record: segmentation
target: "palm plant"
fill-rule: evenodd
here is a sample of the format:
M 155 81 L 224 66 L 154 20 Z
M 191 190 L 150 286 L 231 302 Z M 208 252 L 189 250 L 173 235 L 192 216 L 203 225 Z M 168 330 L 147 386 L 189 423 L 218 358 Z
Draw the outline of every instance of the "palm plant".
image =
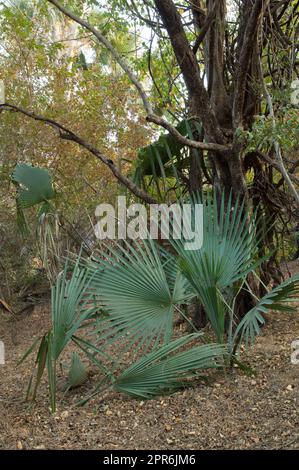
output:
M 12 175 L 12 181 L 17 185 L 18 191 L 17 200 L 20 207 L 23 208 L 31 207 L 37 204 L 47 202 L 55 196 L 50 175 L 46 169 L 32 166 L 24 163 L 21 163 L 16 165 L 15 169 Z
M 33 395 L 35 398 L 37 386 L 40 382 L 43 371 L 47 366 L 52 410 L 56 409 L 56 372 L 58 359 L 71 339 L 106 376 L 105 387 L 108 381 L 116 390 L 142 397 L 168 392 L 184 386 L 202 370 L 209 367 L 220 367 L 225 350 L 221 346 L 207 345 L 197 345 L 200 335 L 191 335 L 172 341 L 173 312 L 176 305 L 193 297 L 194 293 L 185 278 L 181 274 L 173 257 L 160 249 L 153 241 L 148 241 L 142 248 L 136 249 L 132 247 L 120 248 L 103 261 L 99 259 L 87 263 L 78 258 L 72 270 L 72 277 L 68 280 L 69 262 L 65 267 L 52 290 L 52 329 L 42 339 L 37 356 L 37 377 Z M 140 354 L 135 366 L 122 372 L 122 359 L 127 350 L 133 350 L 133 356 Z M 88 339 L 77 336 L 83 326 L 88 328 Z M 109 351 L 112 347 L 119 358 L 112 363 Z M 188 351 L 176 351 L 193 343 Z M 146 393 L 144 383 L 149 385 Z M 83 369 L 78 368 L 80 377 Z
M 260 333 L 260 328 L 265 322 L 263 315 L 269 313 L 270 310 L 291 313 L 296 312 L 298 306 L 294 305 L 298 301 L 299 287 L 299 273 L 296 274 L 287 279 L 268 293 L 251 309 L 247 313 L 240 322 L 237 327 L 234 334 L 233 341 L 234 344 L 243 340 L 248 344 L 253 343 L 256 335 Z
M 67 260 L 64 269 L 58 276 L 55 286 L 52 287 L 51 296 L 51 308 L 52 326 L 51 330 L 42 337 L 39 347 L 36 359 L 37 370 L 35 385 L 32 396 L 34 400 L 36 395 L 36 391 L 46 366 L 48 373 L 51 404 L 53 411 L 56 407 L 56 376 L 57 362 L 62 352 L 66 347 L 82 324 L 96 312 L 97 307 L 92 300 L 94 295 L 93 289 L 90 284 L 91 279 L 88 272 L 79 266 L 80 260 L 79 256 L 69 278 L 69 264 Z M 36 341 L 30 349 L 26 352 L 20 362 L 23 362 L 32 351 L 36 344 Z M 31 379 L 27 394 L 29 396 L 31 388 Z
M 298 300 L 299 274 L 293 276 L 264 296 L 241 320 L 237 318 L 235 308 L 237 293 L 246 287 L 246 278 L 261 262 L 256 256 L 258 236 L 255 230 L 255 215 L 247 212 L 242 201 L 223 198 L 219 206 L 212 196 L 196 197 L 190 202 L 203 204 L 203 245 L 200 249 L 187 251 L 184 246 L 185 240 L 170 240 L 178 255 L 172 255 L 150 239 L 131 245 L 127 243 L 108 249 L 104 256 L 84 260 L 79 257 L 72 269 L 72 277 L 68 279 L 68 262 L 52 290 L 52 330 L 42 341 L 39 352 L 40 362 L 37 375 L 38 381 L 43 368 L 47 363 L 53 410 L 55 407 L 55 385 L 56 363 L 67 344 L 72 340 L 104 374 L 104 378 L 91 396 L 101 392 L 103 384 L 136 397 L 151 398 L 158 394 L 169 392 L 190 384 L 190 378 L 200 377 L 204 368 L 223 366 L 223 359 L 232 359 L 237 347 L 243 339 L 248 343 L 253 341 L 264 321 L 263 314 L 273 311 L 293 312 L 294 308 L 290 303 Z M 173 329 L 174 311 L 187 318 L 181 304 L 187 304 L 197 296 L 204 307 L 218 344 L 199 344 L 203 339 L 202 334 L 194 334 L 175 339 Z M 134 364 L 124 369 L 123 358 L 129 351 Z
M 256 214 L 245 209 L 244 201 L 238 199 L 233 201 L 231 196 L 226 200 L 224 194 L 219 205 L 215 196 L 201 196 L 197 194 L 190 199 L 193 204 L 199 203 L 203 204 L 203 245 L 200 250 L 184 250 L 185 239 L 174 239 L 170 241 L 176 250 L 179 258 L 179 267 L 197 294 L 209 320 L 217 339 L 221 343 L 227 343 L 228 353 L 232 356 L 243 339 L 249 344 L 260 331 L 260 326 L 266 323 L 263 315 L 272 311 L 295 312 L 295 307 L 288 304 L 298 301 L 299 274 L 294 275 L 260 299 L 256 299 L 256 305 L 246 313 L 240 321 L 236 309 L 236 299 L 242 289 L 250 289 L 247 280 L 248 273 L 254 273 L 259 264 L 265 260 L 257 258 L 257 248 L 262 236 L 256 232 Z
M 227 199 L 223 196 L 219 205 L 215 197 L 194 195 L 190 202 L 203 204 L 203 245 L 199 250 L 185 250 L 185 239 L 172 239 L 171 242 L 177 253 L 176 257 L 164 251 L 154 242 L 149 240 L 134 248 L 128 245 L 126 249 L 120 248 L 108 262 L 102 263 L 98 261 L 93 267 L 95 287 L 101 293 L 104 303 L 115 323 L 128 330 L 132 330 L 135 323 L 138 334 L 144 335 L 145 328 L 150 339 L 160 327 L 166 328 L 166 342 L 170 337 L 173 311 L 179 304 L 188 303 L 194 296 L 198 297 L 204 308 L 219 343 L 229 343 L 231 353 L 237 340 L 247 337 L 249 330 L 251 339 L 259 332 L 258 325 L 264 323 L 261 313 L 266 313 L 271 310 L 294 311 L 286 304 L 291 301 L 296 301 L 298 292 L 298 275 L 294 275 L 260 300 L 254 308 L 247 312 L 239 324 L 235 309 L 236 297 L 240 290 L 249 288 L 246 282 L 247 275 L 255 270 L 262 261 L 257 256 L 257 249 L 260 237 L 255 228 L 256 215 L 245 210 L 244 201 L 233 201 L 231 195 Z M 105 274 L 99 274 L 99 264 L 103 265 Z M 171 318 L 168 329 L 167 318 Z M 168 310 L 161 310 L 167 305 Z
M 203 204 L 203 244 L 200 250 L 185 250 L 185 238 L 170 240 L 178 254 L 180 269 L 195 290 L 210 322 L 219 342 L 223 342 L 225 334 L 226 316 L 233 313 L 233 302 L 234 294 L 244 282 L 247 276 L 261 261 L 256 262 L 255 257 L 258 239 L 255 229 L 255 215 L 246 213 L 243 201 L 236 200 L 233 204 L 231 194 L 226 202 L 224 195 L 219 206 L 215 196 L 208 195 L 202 196 L 196 194 L 191 197 L 191 204 Z M 188 226 L 192 226 L 191 219 Z
M 56 195 L 54 190 L 51 176 L 47 169 L 36 167 L 23 163 L 18 163 L 11 177 L 17 189 L 16 205 L 17 211 L 17 220 L 19 229 L 24 238 L 30 233 L 30 227 L 26 220 L 25 209 L 36 207 L 37 211 L 36 237 L 39 253 L 48 278 L 51 284 L 55 284 L 56 277 L 61 269 L 60 260 L 60 245 L 59 241 L 60 229 L 59 218 L 53 203 L 53 200 Z

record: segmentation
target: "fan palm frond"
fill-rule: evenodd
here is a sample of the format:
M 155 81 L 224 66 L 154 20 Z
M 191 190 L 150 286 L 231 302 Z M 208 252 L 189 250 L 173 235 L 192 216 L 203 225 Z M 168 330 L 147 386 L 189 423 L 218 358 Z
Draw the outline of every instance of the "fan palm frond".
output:
M 69 272 L 69 263 L 67 259 L 64 269 L 57 277 L 56 285 L 52 287 L 51 296 L 52 332 L 52 340 L 53 356 L 56 360 L 62 351 L 84 321 L 91 317 L 97 310 L 98 306 L 94 302 L 94 291 L 91 285 L 91 277 L 87 269 L 80 268 L 80 256 L 79 256 L 74 267 L 70 278 L 68 278 Z
M 195 295 L 191 291 L 189 283 L 179 271 L 175 259 L 165 252 L 161 253 L 159 246 L 152 240 L 144 240 L 142 244 L 134 246 L 125 243 L 125 249 L 119 245 L 117 250 L 113 250 L 109 260 L 104 262 L 100 260 L 95 264 L 89 266 L 89 270 L 93 275 L 92 285 L 100 296 L 104 308 L 108 313 L 108 317 L 99 323 L 99 333 L 102 340 L 113 337 L 113 341 L 120 337 L 126 337 L 131 344 L 136 343 L 135 349 L 153 347 L 153 341 L 157 344 L 161 341 L 166 342 L 170 340 L 172 333 L 173 316 L 174 306 Z
M 74 388 L 79 386 L 83 384 L 86 380 L 88 376 L 87 368 L 86 367 L 82 361 L 79 355 L 75 352 L 72 353 L 71 363 L 70 370 L 69 368 L 67 383 L 69 388 Z
M 263 315 L 268 313 L 271 311 L 277 311 L 291 313 L 297 310 L 296 306 L 291 304 L 299 301 L 299 272 L 286 280 L 267 294 L 246 314 L 238 325 L 234 334 L 234 341 L 240 341 L 244 340 L 247 345 L 254 342 L 255 337 L 260 333 L 260 328 L 265 322 Z
M 163 345 L 158 349 L 141 358 L 141 359 L 124 371 L 114 384 L 116 390 L 141 398 L 149 399 L 162 394 L 176 391 L 180 388 L 188 386 L 188 379 L 197 377 L 204 369 L 218 367 L 222 366 L 222 359 L 225 354 L 225 347 L 217 344 L 211 344 L 191 347 L 190 349 L 177 352 L 199 337 L 195 334 L 191 334 Z
M 226 307 L 223 297 L 224 292 L 237 281 L 245 278 L 247 274 L 257 266 L 254 257 L 257 246 L 257 236 L 255 231 L 254 216 L 247 213 L 244 208 L 244 202 L 238 200 L 233 203 L 231 195 L 226 202 L 224 195 L 219 205 L 215 197 L 209 196 L 201 196 L 197 194 L 192 197 L 190 205 L 195 209 L 195 204 L 202 204 L 203 208 L 202 232 L 203 242 L 201 249 L 185 250 L 185 244 L 188 240 L 187 236 L 181 239 L 172 239 L 171 242 L 178 253 L 180 258 L 179 263 L 182 272 L 196 291 L 220 342 L 223 338 L 225 321 Z M 194 209 L 190 214 L 187 226 L 189 233 L 194 223 L 192 219 L 196 213 Z
M 18 194 L 17 198 L 18 204 L 22 209 L 30 207 L 40 203 L 44 203 L 55 196 L 55 193 L 52 186 L 51 176 L 47 170 L 43 168 L 34 167 L 24 163 L 16 164 L 16 167 L 12 175 L 12 180 L 18 187 Z
M 51 331 L 42 338 L 36 361 L 38 367 L 36 385 L 34 391 L 34 398 L 44 370 L 46 365 L 48 370 L 49 387 L 52 411 L 56 410 L 56 365 L 58 358 L 77 330 L 81 327 L 83 323 L 95 313 L 97 306 L 92 302 L 93 296 L 93 291 L 90 285 L 91 278 L 87 270 L 79 267 L 80 263 L 80 255 L 69 279 L 69 264 L 67 260 L 63 271 L 58 275 L 56 285 L 52 287 L 51 294 L 51 305 L 52 327 Z

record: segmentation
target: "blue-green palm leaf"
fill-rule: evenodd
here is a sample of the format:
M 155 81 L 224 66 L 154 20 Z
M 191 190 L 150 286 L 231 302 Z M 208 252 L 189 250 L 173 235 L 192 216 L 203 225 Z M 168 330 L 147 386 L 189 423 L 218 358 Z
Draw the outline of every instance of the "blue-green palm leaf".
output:
M 244 340 L 246 344 L 252 343 L 260 331 L 260 327 L 265 324 L 265 320 L 263 314 L 267 314 L 271 311 L 279 311 L 289 313 L 295 312 L 298 308 L 293 304 L 299 301 L 299 272 L 286 280 L 267 294 L 246 314 L 238 325 L 235 332 L 234 337 L 235 342 L 239 337 L 240 341 Z
M 248 273 L 253 270 L 256 265 L 254 258 L 257 245 L 257 240 L 254 223 L 254 215 L 249 215 L 244 208 L 244 203 L 238 200 L 233 204 L 231 196 L 226 203 L 223 195 L 220 205 L 218 204 L 215 197 L 195 195 L 190 202 L 193 206 L 197 204 L 203 204 L 203 243 L 201 249 L 191 250 L 185 250 L 186 239 L 170 240 L 180 256 L 179 263 L 181 270 L 199 296 L 219 341 L 223 339 L 226 312 L 227 308 L 224 297 L 228 287 L 232 286 L 235 282 L 245 278 Z M 188 226 L 192 226 L 191 219 Z
M 113 341 L 119 337 L 126 337 L 131 344 L 138 342 L 140 347 L 153 347 L 153 341 L 157 344 L 161 341 L 167 341 L 171 338 L 173 321 L 174 306 L 184 302 L 194 295 L 187 280 L 179 271 L 175 258 L 165 252 L 161 252 L 159 247 L 153 240 L 145 240 L 140 244 L 134 247 L 127 244 L 125 250 L 120 246 L 113 252 L 107 261 L 98 260 L 95 264 L 89 265 L 89 270 L 93 275 L 92 285 L 97 291 L 104 309 L 108 312 L 108 317 L 99 322 L 98 331 L 102 340 L 113 337 Z
M 124 371 L 117 379 L 114 385 L 116 390 L 141 398 L 149 399 L 167 392 L 171 392 L 188 385 L 188 379 L 198 376 L 204 369 L 218 367 L 222 366 L 222 359 L 225 354 L 225 348 L 219 344 L 197 345 L 185 350 L 185 347 L 198 338 L 199 335 L 193 334 L 175 340 L 164 345 L 148 354 Z
M 40 203 L 44 203 L 55 196 L 55 193 L 52 186 L 51 176 L 47 170 L 43 168 L 34 167 L 24 163 L 16 164 L 16 167 L 12 175 L 12 180 L 18 187 L 18 194 L 17 198 L 18 206 L 23 209 L 33 206 Z
M 93 302 L 94 296 L 94 291 L 91 285 L 91 277 L 88 270 L 80 267 L 80 257 L 79 257 L 69 277 L 69 264 L 67 260 L 64 269 L 57 277 L 56 284 L 52 287 L 51 296 L 52 332 L 52 346 L 53 356 L 56 360 L 73 336 L 81 326 L 83 322 L 92 316 L 97 310 L 98 306 Z

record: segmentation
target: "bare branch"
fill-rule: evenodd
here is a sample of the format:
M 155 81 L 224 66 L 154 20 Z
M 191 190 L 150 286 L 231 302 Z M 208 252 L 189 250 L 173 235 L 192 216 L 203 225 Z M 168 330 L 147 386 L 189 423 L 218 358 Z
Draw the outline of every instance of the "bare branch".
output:
M 193 101 L 209 140 L 213 140 L 220 144 L 225 145 L 225 139 L 218 122 L 210 102 L 209 96 L 201 78 L 200 71 L 196 58 L 190 46 L 179 14 L 175 5 L 172 0 L 153 0 L 156 6 L 162 20 L 167 31 L 188 91 L 189 99 Z
M 169 133 L 175 137 L 177 141 L 189 147 L 203 150 L 218 151 L 222 152 L 227 151 L 231 148 L 228 146 L 216 143 L 204 142 L 194 141 L 187 138 L 181 135 L 177 130 L 177 129 L 172 126 L 165 120 L 161 117 L 154 115 L 150 115 L 147 117 L 147 121 L 152 122 L 165 128 Z
M 159 22 L 155 21 L 151 20 L 153 19 L 147 18 L 140 13 L 137 6 L 134 1 L 135 0 L 131 0 L 132 5 L 131 6 L 127 0 L 125 0 L 125 3 L 130 12 L 132 12 L 135 16 L 146 24 L 151 28 L 155 30 L 156 34 L 158 30 L 158 27 L 160 30 L 163 26 L 164 25 L 157 23 Z
M 147 203 L 152 204 L 157 202 L 154 198 L 137 186 L 136 186 L 134 182 L 122 174 L 112 160 L 105 156 L 102 152 L 85 140 L 64 126 L 53 120 L 36 114 L 32 112 L 10 104 L 6 103 L 4 104 L 0 104 L 0 112 L 3 111 L 17 112 L 37 121 L 41 122 L 53 128 L 58 134 L 61 139 L 69 141 L 73 141 L 91 153 L 99 160 L 107 166 L 120 183 L 121 183 L 130 190 L 133 194 Z
M 267 155 L 258 150 L 254 151 L 256 152 L 257 156 L 264 160 L 266 162 L 282 174 L 281 167 L 277 160 L 274 160 Z M 291 174 L 289 174 L 289 176 L 294 183 L 299 184 L 299 178 Z M 284 176 L 283 179 L 284 180 L 285 180 Z

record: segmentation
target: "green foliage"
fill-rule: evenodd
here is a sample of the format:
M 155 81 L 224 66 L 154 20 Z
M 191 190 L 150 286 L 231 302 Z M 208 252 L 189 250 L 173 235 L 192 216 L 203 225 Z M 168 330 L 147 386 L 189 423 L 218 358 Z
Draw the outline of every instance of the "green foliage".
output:
M 182 195 L 182 189 L 185 184 L 180 176 L 181 172 L 188 169 L 190 157 L 190 149 L 179 142 L 170 133 L 164 134 L 163 132 L 156 141 L 145 147 L 139 149 L 137 157 L 133 165 L 134 169 L 133 180 L 136 184 L 150 191 L 154 182 L 160 199 L 163 199 L 167 194 L 168 190 L 176 188 L 178 198 Z M 196 135 L 200 134 L 202 129 L 200 123 L 192 119 L 183 119 L 176 128 L 182 135 L 191 139 L 196 139 Z M 193 151 L 199 153 L 196 149 Z
M 30 208 L 34 206 L 40 205 L 38 216 L 50 211 L 51 207 L 49 200 L 55 198 L 55 193 L 53 189 L 51 177 L 49 173 L 46 169 L 32 166 L 24 163 L 21 163 L 16 165 L 15 169 L 11 177 L 12 181 L 17 186 L 17 196 L 16 200 L 17 208 L 17 224 L 22 234 L 26 237 L 29 233 L 29 229 L 24 212 L 24 209 Z
M 124 371 L 116 381 L 113 387 L 118 391 L 126 393 L 135 397 L 149 399 L 166 392 L 170 393 L 187 386 L 193 384 L 193 380 L 199 375 L 202 376 L 202 370 L 209 368 L 215 368 L 223 365 L 221 360 L 226 353 L 224 346 L 214 344 L 195 346 L 182 352 L 176 352 L 185 346 L 197 339 L 198 335 L 188 335 L 170 342 L 158 349 L 143 357 L 137 362 Z M 192 378 L 192 382 L 185 381 Z
M 93 291 L 90 287 L 90 277 L 85 269 L 79 268 L 80 256 L 72 270 L 71 277 L 69 277 L 69 265 L 67 261 L 64 270 L 59 275 L 57 279 L 56 285 L 52 287 L 51 298 L 51 306 L 52 328 L 50 332 L 43 336 L 39 348 L 36 359 L 37 371 L 36 385 L 34 389 L 32 398 L 34 399 L 36 395 L 36 391 L 45 368 L 47 366 L 49 381 L 49 387 L 52 410 L 56 410 L 56 371 L 57 361 L 60 355 L 82 324 L 86 320 L 96 312 L 97 308 L 91 301 L 93 297 Z M 24 358 L 29 354 L 25 354 Z
M 165 252 L 163 258 L 157 244 L 150 240 L 145 240 L 142 245 L 134 247 L 127 244 L 125 249 L 120 248 L 110 256 L 108 262 L 102 262 L 98 259 L 96 264 L 92 264 L 89 268 L 92 274 L 92 285 L 96 291 L 100 293 L 101 298 L 104 308 L 109 314 L 109 321 L 100 322 L 99 328 L 100 336 L 108 334 L 105 330 L 109 330 L 114 339 L 119 336 L 123 336 L 123 330 L 127 331 L 128 339 L 132 344 L 140 342 L 140 346 L 147 350 L 154 340 L 168 342 L 172 335 L 173 317 L 175 305 L 182 303 L 195 294 L 190 292 L 188 283 L 179 273 L 175 259 Z M 98 268 L 103 265 L 103 271 Z
M 176 140 L 171 134 L 162 134 L 157 140 L 148 146 L 141 148 L 138 152 L 138 157 L 135 163 L 135 172 L 140 172 L 144 175 L 155 175 L 165 177 L 165 170 L 164 166 L 176 157 L 178 166 L 182 157 L 181 152 L 183 145 Z M 188 136 L 188 131 L 187 127 L 188 121 L 184 119 L 176 129 L 184 136 Z
M 299 112 L 297 108 L 289 105 L 285 106 L 281 106 L 276 114 L 275 121 L 275 126 L 273 126 L 273 120 L 271 117 L 262 115 L 256 117 L 251 131 L 246 131 L 245 135 L 247 139 L 247 151 L 253 151 L 257 148 L 266 152 L 273 146 L 274 142 L 278 142 L 284 151 L 290 151 L 297 148 L 299 144 Z
M 246 288 L 246 277 L 259 263 L 256 252 L 259 238 L 255 231 L 255 215 L 245 211 L 243 202 L 224 201 L 218 206 L 215 199 L 204 198 L 204 246 L 199 250 L 187 252 L 180 241 L 172 241 L 178 256 L 167 254 L 153 242 L 117 247 L 104 259 L 96 258 L 84 263 L 80 258 L 74 266 L 67 263 L 57 279 L 52 269 L 52 330 L 41 339 L 36 362 L 37 369 L 33 393 L 34 398 L 45 367 L 48 371 L 52 409 L 56 404 L 56 366 L 61 354 L 72 340 L 117 389 L 136 396 L 149 398 L 189 383 L 189 378 L 208 365 L 213 367 L 223 355 L 227 342 L 230 355 L 240 340 L 252 341 L 270 308 L 290 312 L 288 302 L 297 298 L 298 280 L 295 276 L 268 294 L 237 323 L 235 302 L 239 291 Z M 28 3 L 22 0 L 1 4 L 1 77 L 6 83 L 8 101 L 59 121 L 107 153 L 125 175 L 128 170 L 127 162 L 133 162 L 134 181 L 161 200 L 178 198 L 186 191 L 190 174 L 190 151 L 166 133 L 150 145 L 151 132 L 141 119 L 141 107 L 135 91 L 105 48 L 88 37 L 81 38 L 82 31 L 47 2 L 34 0 Z M 95 0 L 70 1 L 68 7 L 100 29 L 120 54 L 124 55 L 146 88 L 156 114 L 166 116 L 169 122 L 177 123 L 190 112 L 187 90 L 171 42 L 163 33 L 152 2 L 114 0 L 105 3 Z M 59 145 L 51 129 L 39 126 L 21 116 L 4 113 L 0 128 L 4 165 L 11 168 L 22 155 L 36 165 L 46 160 L 48 169 L 55 169 L 65 193 L 58 202 L 81 221 L 82 212 L 93 211 L 95 198 L 105 196 L 106 201 L 114 199 L 115 185 L 107 168 L 86 157 L 79 147 Z M 298 108 L 289 105 L 288 97 L 283 95 L 294 69 L 293 59 L 294 1 L 279 11 L 278 30 L 274 22 L 262 52 L 267 82 L 274 95 L 276 121 L 275 130 L 264 103 L 260 115 L 245 134 L 248 144 L 247 150 L 270 150 L 276 140 L 285 151 L 295 149 L 298 144 Z M 23 210 L 39 204 L 40 233 L 44 241 L 41 251 L 45 267 L 50 251 L 55 252 L 56 220 L 50 225 L 48 214 L 55 194 L 47 170 L 23 164 L 17 166 L 13 177 L 18 189 L 17 207 L 19 224 L 24 232 L 27 228 Z M 193 346 L 196 337 L 173 340 L 173 313 L 196 296 L 200 298 L 219 345 Z M 237 19 L 240 8 L 234 4 L 235 14 L 225 27 L 228 31 L 224 52 L 225 88 L 230 96 L 234 85 L 229 63 L 235 63 L 239 44 Z M 191 48 L 199 32 L 190 20 L 189 2 L 178 2 L 178 10 Z M 182 135 L 198 139 L 202 127 L 197 121 L 185 119 L 177 126 Z M 253 80 L 247 85 L 246 106 L 250 114 L 252 94 L 256 93 L 256 106 L 262 93 L 257 84 L 256 89 Z M 203 81 L 209 59 L 201 47 L 196 54 Z M 133 365 L 123 372 L 123 361 L 127 351 L 132 353 Z M 139 38 L 145 28 L 143 18 L 148 18 L 151 40 Z M 83 376 L 77 355 L 72 357 L 73 369 Z M 223 129 L 229 146 L 231 142 L 230 131 Z M 87 47 L 91 53 L 88 59 L 81 48 Z M 208 174 L 204 186 L 211 181 Z M 81 336 L 87 328 L 89 336 Z M 134 163 L 137 148 L 141 149 Z M 68 41 L 74 34 L 76 41 Z
M 17 204 L 22 209 L 34 206 L 38 204 L 47 202 L 49 199 L 53 199 L 55 195 L 52 185 L 51 177 L 49 173 L 46 169 L 32 166 L 24 163 L 19 163 L 16 167 L 12 175 L 12 180 L 17 186 Z
M 193 204 L 203 203 L 203 247 L 198 250 L 185 250 L 186 240 L 171 240 L 180 257 L 180 268 L 197 293 L 219 341 L 223 342 L 225 331 L 225 318 L 229 312 L 226 304 L 231 302 L 232 289 L 234 285 L 244 280 L 246 276 L 254 267 L 254 257 L 257 245 L 254 226 L 254 216 L 249 216 L 244 209 L 244 203 L 238 200 L 233 203 L 230 195 L 227 204 L 223 195 L 220 208 L 215 197 L 207 196 L 200 198 L 194 195 L 192 199 Z
M 245 340 L 246 344 L 253 343 L 255 337 L 259 334 L 261 325 L 264 325 L 265 321 L 263 314 L 271 313 L 269 311 L 278 311 L 288 313 L 292 313 L 296 312 L 297 308 L 295 305 L 289 305 L 298 301 L 299 295 L 299 272 L 287 279 L 264 296 L 257 304 L 257 305 L 248 312 L 246 314 L 240 322 L 235 331 L 235 340 Z
M 76 352 L 72 353 L 72 354 L 70 370 L 69 370 L 67 382 L 69 388 L 74 388 L 79 386 L 83 384 L 87 379 L 88 375 L 86 367 L 79 356 Z
M 58 276 L 56 283 L 51 292 L 51 298 L 52 334 L 52 341 L 53 345 L 52 350 L 53 357 L 56 361 L 61 353 L 83 322 L 91 316 L 96 311 L 96 307 L 90 301 L 95 293 L 90 285 L 90 278 L 89 274 L 86 270 L 79 267 L 80 258 L 78 258 L 71 275 L 71 279 L 68 279 L 69 270 L 68 269 L 68 263 L 65 264 L 65 268 Z
M 212 196 L 194 196 L 190 203 L 203 203 L 203 246 L 195 250 L 185 250 L 184 245 L 185 240 L 172 240 L 173 247 L 177 250 L 178 257 L 168 254 L 152 240 L 145 240 L 133 246 L 126 244 L 111 248 L 100 257 L 85 261 L 79 257 L 69 273 L 70 266 L 68 261 L 52 289 L 52 330 L 42 338 L 37 358 L 37 377 L 33 397 L 43 371 L 47 365 L 52 409 L 56 408 L 56 368 L 58 359 L 71 339 L 100 370 L 105 377 L 97 387 L 92 396 L 101 391 L 104 385 L 140 398 L 149 398 L 190 385 L 190 379 L 201 376 L 203 369 L 217 367 L 234 361 L 236 349 L 242 340 L 252 341 L 259 332 L 259 326 L 265 322 L 262 315 L 270 310 L 288 312 L 295 311 L 288 303 L 298 301 L 299 275 L 293 276 L 270 292 L 245 314 L 241 322 L 235 315 L 235 299 L 240 290 L 245 287 L 247 274 L 255 269 L 261 260 L 254 261 L 257 242 L 254 216 L 245 210 L 244 202 L 223 197 L 220 206 Z M 179 305 L 190 301 L 196 294 L 204 307 L 217 340 L 218 344 L 197 344 L 202 335 L 186 335 L 177 339 L 173 338 L 174 309 L 180 312 Z M 129 354 L 132 358 L 132 365 L 124 370 L 124 358 Z M 83 366 L 73 357 L 79 376 L 83 375 Z

